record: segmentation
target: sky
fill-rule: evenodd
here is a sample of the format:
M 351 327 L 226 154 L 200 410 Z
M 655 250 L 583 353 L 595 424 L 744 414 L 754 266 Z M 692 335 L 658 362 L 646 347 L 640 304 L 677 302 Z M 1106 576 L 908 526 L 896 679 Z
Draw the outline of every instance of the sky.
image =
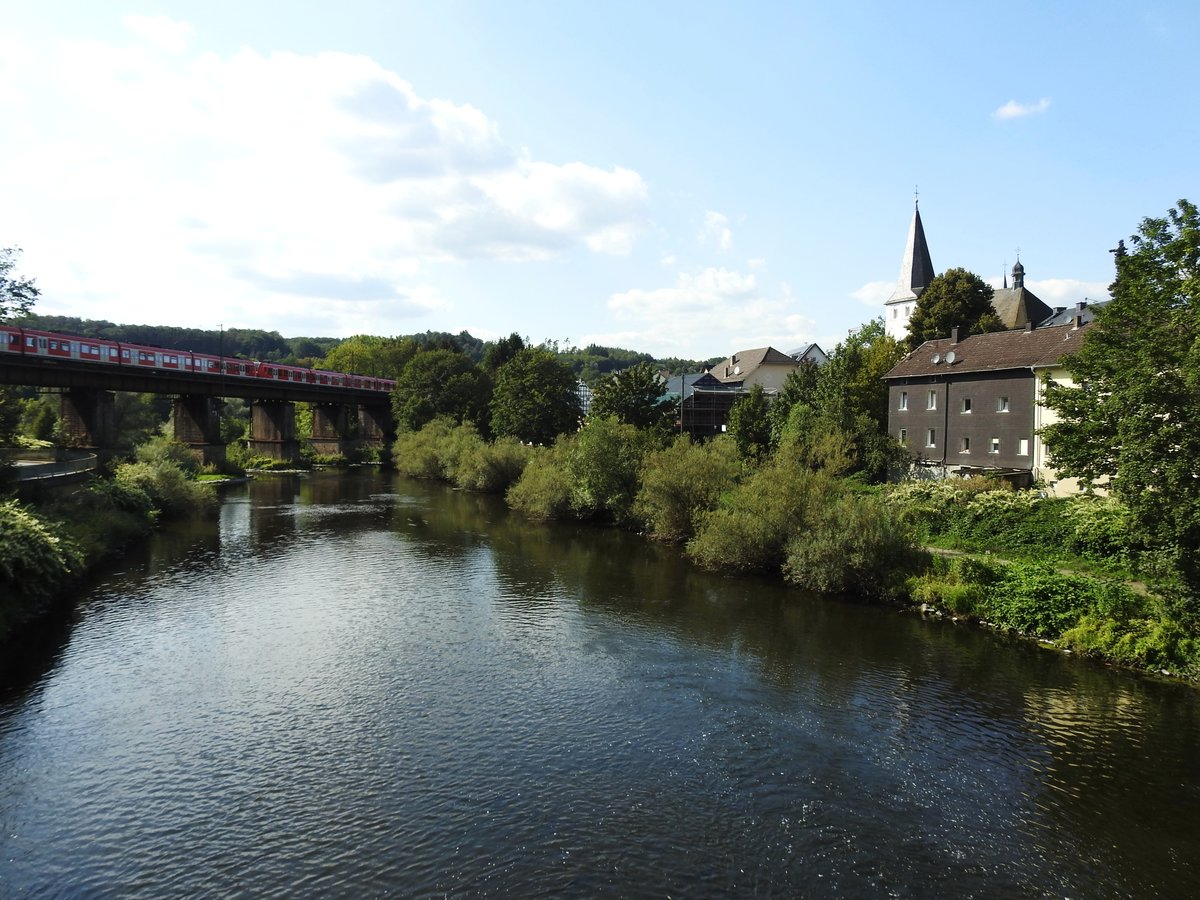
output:
M 35 278 L 42 293 L 36 312 L 141 324 L 276 330 L 286 337 L 469 331 L 484 340 L 510 334 L 579 347 L 592 343 L 700 360 L 769 344 L 787 352 L 815 341 L 827 350 L 881 311 L 895 283 L 916 198 L 936 271 L 962 266 L 996 284 L 1019 256 L 1030 288 L 1052 307 L 1106 298 L 1115 244 L 1182 198 L 1197 200 L 1200 105 L 1193 63 L 1200 5 L 1192 2 L 928 3 L 771 3 L 400 0 L 159 2 L 20 0 L 7 4 L 0 39 L 0 247 L 22 247 L 17 274 Z

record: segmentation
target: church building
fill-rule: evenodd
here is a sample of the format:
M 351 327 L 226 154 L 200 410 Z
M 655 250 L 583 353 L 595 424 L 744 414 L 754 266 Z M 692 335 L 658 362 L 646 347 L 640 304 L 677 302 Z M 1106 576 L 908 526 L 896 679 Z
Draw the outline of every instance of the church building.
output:
M 885 303 L 885 333 L 899 341 L 907 339 L 909 320 L 921 295 L 931 282 L 935 275 L 918 207 L 914 202 L 914 212 L 903 257 L 897 286 Z M 1056 311 L 1046 304 L 1024 285 L 1025 269 L 1018 259 L 1012 270 L 1012 288 L 1005 277 L 1004 286 L 994 291 L 992 304 L 997 316 L 1006 329 L 1020 329 L 1031 323 L 1036 326 L 1054 315 Z

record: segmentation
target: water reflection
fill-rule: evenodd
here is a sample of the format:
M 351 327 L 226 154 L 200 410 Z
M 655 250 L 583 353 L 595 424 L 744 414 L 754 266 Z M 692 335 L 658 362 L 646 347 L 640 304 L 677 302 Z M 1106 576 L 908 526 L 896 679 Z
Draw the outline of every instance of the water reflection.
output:
M 190 525 L 126 564 L 81 604 L 78 623 L 35 688 L 0 705 L 0 893 L 181 895 L 186 894 L 624 895 L 1183 896 L 1197 888 L 1197 709 L 1195 692 L 1111 672 L 992 635 L 871 606 L 827 602 L 769 581 L 712 577 L 689 566 L 674 549 L 596 527 L 540 526 L 511 515 L 499 500 L 369 473 L 268 477 L 229 493 L 218 523 Z

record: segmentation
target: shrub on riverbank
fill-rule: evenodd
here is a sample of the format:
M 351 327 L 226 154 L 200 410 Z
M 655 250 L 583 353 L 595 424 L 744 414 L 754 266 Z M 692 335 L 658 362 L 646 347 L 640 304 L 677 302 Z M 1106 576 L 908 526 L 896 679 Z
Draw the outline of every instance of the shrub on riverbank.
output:
M 393 459 L 397 471 L 412 477 L 443 480 L 465 490 L 501 494 L 519 479 L 532 454 L 532 449 L 511 438 L 501 438 L 492 443 L 486 442 L 472 423 L 456 424 L 445 418 L 437 418 L 418 430 L 399 434 L 393 446 Z
M 216 507 L 216 497 L 210 486 L 196 482 L 176 464 L 166 460 L 156 461 L 139 461 L 118 465 L 114 478 L 118 484 L 139 489 L 147 495 L 155 507 L 165 518 L 176 518 L 195 513 L 208 511 Z
M 66 582 L 77 575 L 83 568 L 84 558 L 78 547 L 57 525 L 14 500 L 0 502 L 0 595 L 0 641 L 5 638 L 14 624 L 27 614 L 29 606 L 46 601 Z
M 694 443 L 688 435 L 680 435 L 668 447 L 650 453 L 644 458 L 640 474 L 641 485 L 634 502 L 633 513 L 644 524 L 654 538 L 671 541 L 683 541 L 693 536 L 699 517 L 714 508 L 722 495 L 733 488 L 742 473 L 742 465 L 736 444 L 729 436 L 721 436 L 705 443 Z

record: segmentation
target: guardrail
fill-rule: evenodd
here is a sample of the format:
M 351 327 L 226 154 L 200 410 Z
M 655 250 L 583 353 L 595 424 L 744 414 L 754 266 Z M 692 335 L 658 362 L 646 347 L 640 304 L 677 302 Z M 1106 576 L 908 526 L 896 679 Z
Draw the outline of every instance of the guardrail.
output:
M 86 454 L 73 459 L 42 462 L 31 459 L 16 459 L 8 460 L 14 465 L 12 480 L 18 482 L 27 482 L 60 477 L 95 470 L 99 464 L 96 454 Z

